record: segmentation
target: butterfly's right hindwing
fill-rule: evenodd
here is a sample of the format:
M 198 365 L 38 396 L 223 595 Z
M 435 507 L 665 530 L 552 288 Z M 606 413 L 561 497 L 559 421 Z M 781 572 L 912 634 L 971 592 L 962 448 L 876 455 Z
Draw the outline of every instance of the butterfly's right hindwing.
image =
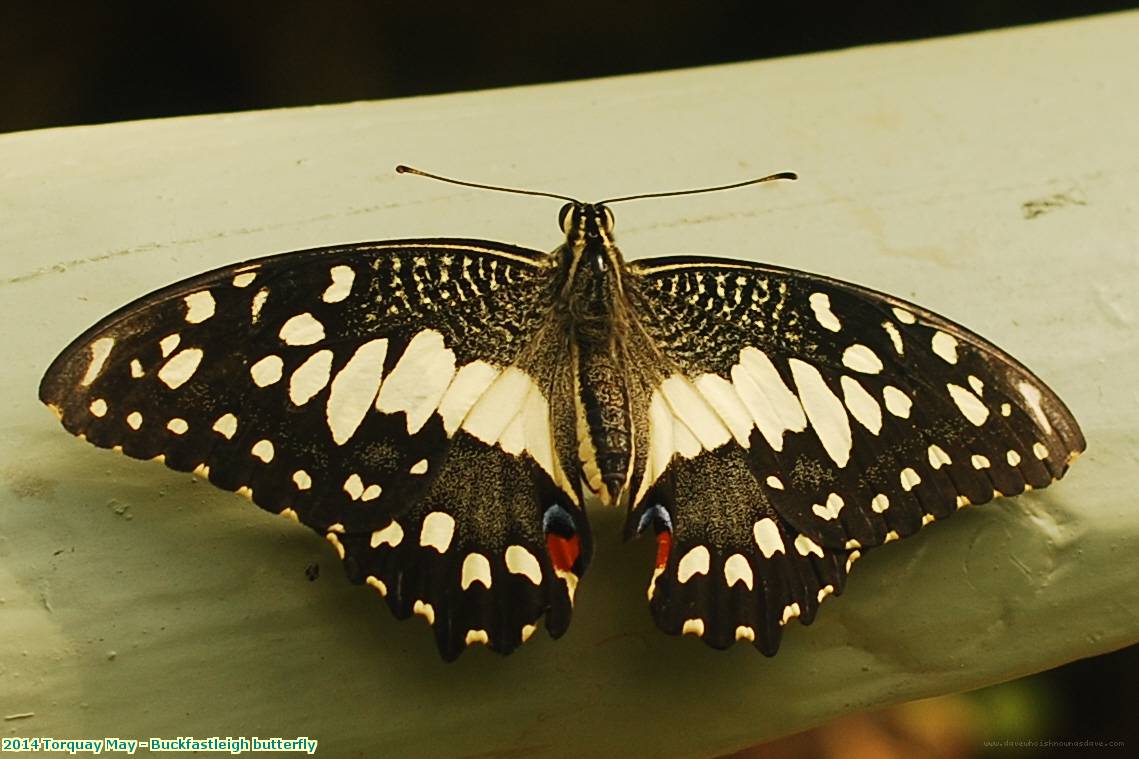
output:
M 549 565 L 542 516 L 554 504 L 566 512 L 576 545 L 588 549 L 588 534 L 572 468 L 553 442 L 550 405 L 561 361 L 540 347 L 549 309 L 549 273 L 544 254 L 500 244 L 458 240 L 410 240 L 301 251 L 239 264 L 186 280 L 123 307 L 81 335 L 54 361 L 40 384 L 40 399 L 58 412 L 65 428 L 95 444 L 141 459 L 160 457 L 173 469 L 199 472 L 220 488 L 243 492 L 264 509 L 293 516 L 339 545 L 354 580 L 383 582 L 396 614 L 433 601 L 439 644 L 445 655 L 457 655 L 454 641 L 474 629 L 472 640 L 510 651 L 544 610 L 568 606 L 568 583 Z M 490 574 L 462 564 L 465 554 L 483 554 Z M 488 497 L 502 487 L 512 495 L 497 513 Z M 528 568 L 521 574 L 508 569 L 505 552 L 513 545 L 515 565 Z M 575 582 L 589 556 L 584 549 L 573 566 Z M 405 533 L 400 546 L 391 539 L 397 529 Z M 451 524 L 445 551 L 442 525 Z M 569 612 L 558 612 L 561 631 Z

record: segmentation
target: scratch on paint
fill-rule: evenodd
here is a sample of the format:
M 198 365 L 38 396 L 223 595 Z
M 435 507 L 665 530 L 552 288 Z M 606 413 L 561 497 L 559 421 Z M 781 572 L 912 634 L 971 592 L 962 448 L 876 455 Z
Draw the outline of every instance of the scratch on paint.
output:
M 1022 212 L 1025 219 L 1033 219 L 1039 216 L 1064 207 L 1073 205 L 1084 206 L 1088 205 L 1087 201 L 1078 190 L 1073 190 L 1068 192 L 1056 193 L 1045 197 L 1022 202 Z

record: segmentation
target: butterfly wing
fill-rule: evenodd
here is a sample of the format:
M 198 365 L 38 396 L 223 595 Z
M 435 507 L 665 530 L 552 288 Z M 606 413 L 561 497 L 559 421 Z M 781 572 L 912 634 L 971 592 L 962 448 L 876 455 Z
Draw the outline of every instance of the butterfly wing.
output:
M 337 547 L 351 579 L 377 588 L 399 618 L 418 612 L 432 623 L 441 652 L 451 659 L 474 641 L 508 653 L 530 634 L 542 613 L 555 636 L 567 626 L 573 588 L 589 557 L 589 532 L 582 507 L 573 456 L 553 443 L 557 401 L 568 380 L 563 346 L 547 328 L 549 274 L 545 254 L 501 244 L 461 240 L 409 240 L 298 251 L 230 266 L 169 286 L 124 307 L 89 329 L 60 354 L 43 377 L 39 397 L 59 414 L 65 428 L 95 444 L 141 459 L 160 458 L 173 469 L 198 472 L 220 488 L 241 492 L 269 511 L 293 517 L 325 536 Z
M 716 259 L 674 258 L 632 262 L 634 299 L 641 317 L 643 352 L 658 352 L 667 368 L 652 394 L 648 461 L 632 502 L 629 532 L 654 524 L 663 545 L 649 598 L 657 622 L 666 632 L 694 632 L 718 648 L 746 638 L 770 655 L 777 649 L 782 626 L 794 617 L 809 624 L 824 597 L 841 592 L 851 563 L 866 549 L 908 535 L 964 506 L 1043 487 L 1062 476 L 1086 443 L 1071 413 L 1047 386 L 1013 358 L 964 327 L 900 299 L 840 281 L 784 269 Z

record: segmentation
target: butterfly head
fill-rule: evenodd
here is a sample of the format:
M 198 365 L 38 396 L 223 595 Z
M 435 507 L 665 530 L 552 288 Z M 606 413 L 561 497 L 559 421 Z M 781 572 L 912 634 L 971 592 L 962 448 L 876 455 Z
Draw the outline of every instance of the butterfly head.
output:
M 564 249 L 568 255 L 571 269 L 576 270 L 582 261 L 587 262 L 598 275 L 609 269 L 618 269 L 621 265 L 620 255 L 613 240 L 614 215 L 606 205 L 572 201 L 563 206 L 559 215 L 559 222 L 566 237 Z
M 559 214 L 559 223 L 568 240 L 571 244 L 576 240 L 611 240 L 615 221 L 613 214 L 608 207 L 602 204 L 589 204 L 574 201 L 564 205 Z

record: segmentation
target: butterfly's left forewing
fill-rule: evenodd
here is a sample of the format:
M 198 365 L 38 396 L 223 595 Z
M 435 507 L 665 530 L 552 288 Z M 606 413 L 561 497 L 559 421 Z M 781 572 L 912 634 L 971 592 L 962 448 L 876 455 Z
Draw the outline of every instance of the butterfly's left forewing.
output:
M 570 442 L 555 443 L 558 408 L 572 408 L 563 344 L 545 328 L 549 311 L 549 271 L 543 254 L 497 243 L 457 240 L 410 240 L 299 251 L 219 269 L 161 290 L 122 308 L 84 333 L 56 359 L 41 382 L 40 399 L 56 410 L 67 429 L 93 443 L 143 459 L 160 458 L 173 469 L 198 472 L 220 487 L 244 493 L 266 510 L 291 516 L 324 535 L 337 547 L 353 580 L 375 586 L 400 618 L 415 612 L 431 621 L 443 656 L 451 658 L 472 642 L 509 652 L 529 635 L 543 612 L 554 635 L 565 630 L 574 583 L 588 560 L 589 539 Z
M 794 617 L 809 624 L 824 597 L 841 592 L 849 566 L 865 549 L 908 535 L 963 506 L 1042 487 L 1060 477 L 1085 444 L 1075 420 L 1052 391 L 1018 362 L 969 330 L 912 304 L 854 285 L 790 270 L 712 259 L 679 258 L 632 262 L 632 295 L 641 319 L 636 354 L 647 356 L 650 428 L 647 463 L 632 500 L 630 531 L 655 526 L 662 545 L 650 593 L 653 614 L 666 632 L 693 632 L 718 648 L 745 638 L 770 655 L 778 646 L 781 627 Z

